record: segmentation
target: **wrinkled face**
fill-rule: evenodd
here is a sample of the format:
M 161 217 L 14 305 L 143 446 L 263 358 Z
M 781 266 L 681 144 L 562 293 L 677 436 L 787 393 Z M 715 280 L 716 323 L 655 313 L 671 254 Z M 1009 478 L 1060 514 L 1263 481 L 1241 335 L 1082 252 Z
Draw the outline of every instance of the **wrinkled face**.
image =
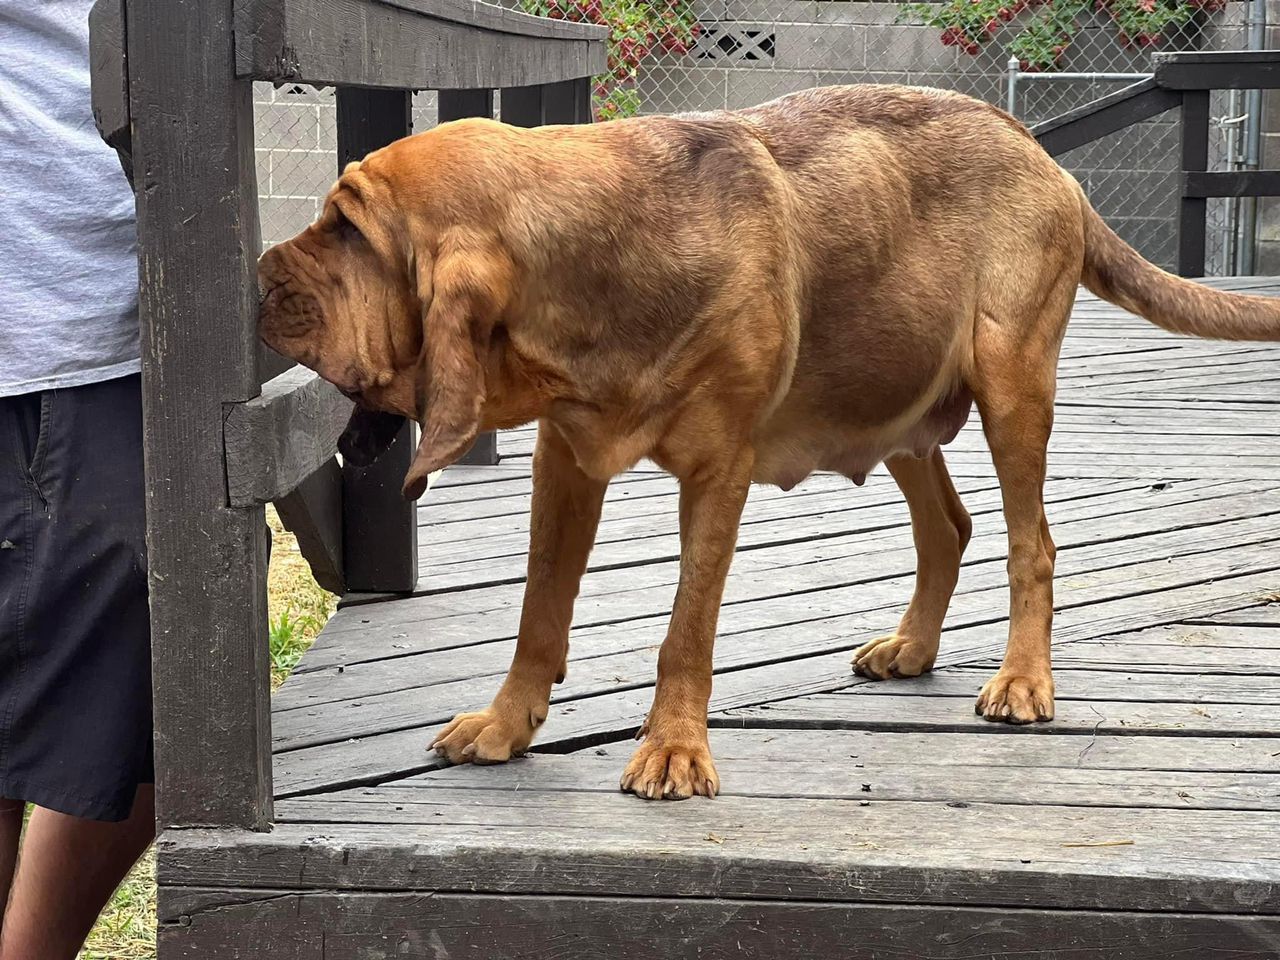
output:
M 259 260 L 258 279 L 262 299 L 259 311 L 259 335 L 268 346 L 286 357 L 310 367 L 362 407 L 418 418 L 417 384 L 422 348 L 422 307 L 410 276 L 407 252 L 392 248 L 394 239 L 381 221 L 374 221 L 364 199 L 345 178 L 330 192 L 321 218 L 296 237 L 267 250 Z
M 349 166 L 326 200 L 323 216 L 298 236 L 265 252 L 259 262 L 259 334 L 268 347 L 315 370 L 358 404 L 358 409 L 410 417 L 421 424 L 421 437 L 403 488 L 407 497 L 418 497 L 425 489 L 428 476 L 462 456 L 478 434 L 485 400 L 485 368 L 492 332 L 510 295 L 510 265 L 489 234 L 454 225 L 439 226 L 441 215 L 423 205 L 438 187 L 430 174 L 412 173 L 434 168 L 421 152 L 432 145 L 425 134 L 404 140 Z M 365 418 L 365 434 L 395 434 L 385 419 L 375 423 Z

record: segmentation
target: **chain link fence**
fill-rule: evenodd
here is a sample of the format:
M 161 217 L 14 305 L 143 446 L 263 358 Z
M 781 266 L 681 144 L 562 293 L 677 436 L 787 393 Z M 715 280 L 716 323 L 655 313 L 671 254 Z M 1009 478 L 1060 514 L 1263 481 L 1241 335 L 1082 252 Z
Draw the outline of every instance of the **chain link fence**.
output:
M 601 19 L 614 25 L 610 77 L 596 87 L 597 112 L 608 116 L 743 108 L 813 86 L 852 83 L 904 83 L 957 90 L 1006 107 L 1012 56 L 1022 61 L 1016 80 L 1015 115 L 1030 125 L 1112 92 L 1150 72 L 1153 50 L 1231 50 L 1245 47 L 1245 4 L 1202 0 L 1192 9 L 1186 0 L 1079 0 L 1078 9 L 1046 5 L 1025 9 L 1023 0 L 948 0 L 930 5 L 851 0 L 605 0 L 571 0 L 506 0 L 506 5 L 572 19 Z M 1177 115 L 1172 111 L 1058 158 L 1081 182 L 1094 205 L 1120 234 L 1156 263 L 1171 268 L 1175 260 L 1179 146 Z M 335 107 L 332 91 L 292 85 L 255 87 L 258 169 L 264 243 L 288 239 L 312 221 L 337 172 Z M 1240 151 L 1240 96 L 1215 94 L 1210 155 L 1212 169 L 1231 169 Z M 1209 254 L 1211 274 L 1232 273 L 1237 203 L 1210 201 Z M 647 20 L 624 29 L 626 10 L 663 3 L 691 28 L 676 39 L 655 35 Z M 423 129 L 435 123 L 435 94 L 415 96 L 414 129 Z M 1112 15 L 1122 2 L 1130 13 L 1136 3 L 1140 20 Z M 1071 13 L 1070 23 L 1052 18 L 1064 9 Z M 1044 79 L 1065 72 L 1074 79 Z

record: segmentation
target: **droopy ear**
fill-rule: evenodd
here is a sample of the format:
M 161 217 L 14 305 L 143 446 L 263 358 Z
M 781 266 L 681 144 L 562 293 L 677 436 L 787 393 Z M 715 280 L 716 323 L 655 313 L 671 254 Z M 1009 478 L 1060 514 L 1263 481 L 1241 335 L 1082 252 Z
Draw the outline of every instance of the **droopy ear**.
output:
M 418 293 L 424 307 L 422 368 L 419 383 L 419 415 L 421 435 L 415 456 L 404 482 L 403 494 L 414 500 L 425 491 L 429 475 L 450 464 L 467 451 L 479 433 L 481 413 L 485 399 L 484 369 L 493 327 L 507 296 L 507 272 L 501 259 L 481 251 L 465 251 L 454 249 L 443 251 L 429 277 L 421 274 L 432 269 L 430 263 L 418 265 Z

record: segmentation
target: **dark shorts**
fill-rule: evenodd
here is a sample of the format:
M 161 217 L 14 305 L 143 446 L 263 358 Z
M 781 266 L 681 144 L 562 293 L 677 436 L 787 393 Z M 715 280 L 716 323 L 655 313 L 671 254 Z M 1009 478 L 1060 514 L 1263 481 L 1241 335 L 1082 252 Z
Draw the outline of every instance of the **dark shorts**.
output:
M 87 386 L 0 398 L 0 797 L 22 800 L 70 815 L 101 820 L 121 820 L 128 816 L 138 784 L 153 782 L 150 670 L 150 637 L 146 573 L 140 378 L 136 375 Z

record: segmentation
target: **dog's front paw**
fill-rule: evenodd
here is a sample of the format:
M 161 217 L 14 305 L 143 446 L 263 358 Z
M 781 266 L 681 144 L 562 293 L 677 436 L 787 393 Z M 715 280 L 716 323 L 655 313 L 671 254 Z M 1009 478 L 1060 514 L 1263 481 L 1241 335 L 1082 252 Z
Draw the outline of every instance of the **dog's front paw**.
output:
M 1052 720 L 1054 715 L 1054 687 L 1052 676 L 1046 671 L 1042 676 L 1002 669 L 982 687 L 974 711 L 990 721 L 1005 721 L 1018 724 Z
M 895 634 L 875 639 L 860 647 L 855 653 L 853 659 L 853 672 L 866 677 L 883 680 L 892 678 L 914 677 L 930 670 L 936 658 L 939 645 Z
M 546 719 L 546 709 L 504 709 L 494 705 L 479 712 L 459 714 L 439 733 L 428 747 L 452 763 L 501 763 L 522 755 L 529 747 L 536 731 Z
M 718 775 L 706 739 L 699 742 L 665 741 L 659 737 L 653 737 L 638 748 L 625 770 L 620 783 L 621 789 L 646 799 L 686 799 L 696 794 L 712 798 L 716 796 L 720 787 Z

